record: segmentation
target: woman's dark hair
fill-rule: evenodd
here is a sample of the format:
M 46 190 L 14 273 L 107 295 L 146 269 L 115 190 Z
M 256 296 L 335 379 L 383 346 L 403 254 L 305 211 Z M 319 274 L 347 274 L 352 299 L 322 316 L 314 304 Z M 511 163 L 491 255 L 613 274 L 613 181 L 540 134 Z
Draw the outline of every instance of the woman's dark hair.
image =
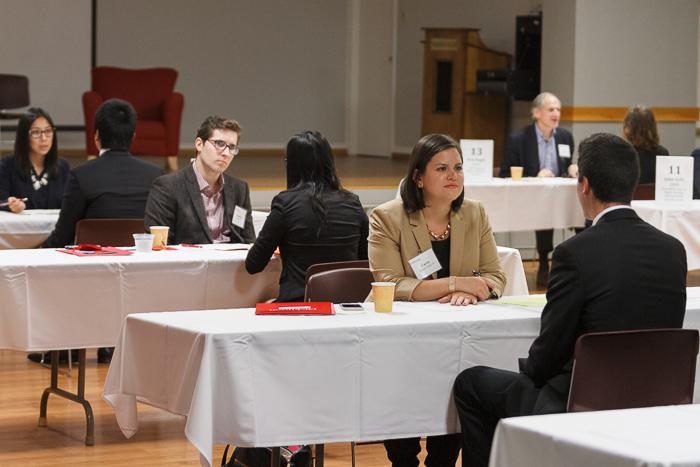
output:
M 327 209 L 321 194 L 326 190 L 337 190 L 342 189 L 337 175 L 330 145 L 323 135 L 316 131 L 304 131 L 293 136 L 287 144 L 286 155 L 287 189 L 310 187 L 312 191 L 312 208 L 320 221 L 317 236 L 319 235 L 326 222 L 327 214 Z
M 654 114 L 651 110 L 641 106 L 635 106 L 628 111 L 623 122 L 623 132 L 626 139 L 638 150 L 650 151 L 654 151 L 659 144 L 659 138 L 656 121 Z
M 409 213 L 417 211 L 425 207 L 422 189 L 418 188 L 416 181 L 417 176 L 424 173 L 427 165 L 432 158 L 439 152 L 449 149 L 456 149 L 462 159 L 462 152 L 459 143 L 449 136 L 442 134 L 430 134 L 421 138 L 414 147 L 410 156 L 408 170 L 400 189 L 400 194 L 404 205 L 404 209 Z M 460 209 L 464 199 L 464 189 L 460 194 L 451 204 L 452 211 L 456 211 Z
M 14 149 L 16 167 L 23 180 L 28 180 L 31 174 L 32 166 L 29 158 L 30 146 L 29 141 L 30 137 L 29 132 L 32 125 L 38 118 L 43 117 L 47 120 L 50 126 L 54 129 L 54 122 L 48 113 L 40 108 L 29 108 L 18 120 Z M 44 163 L 45 171 L 52 177 L 58 175 L 57 133 L 54 131 L 51 147 L 46 155 Z

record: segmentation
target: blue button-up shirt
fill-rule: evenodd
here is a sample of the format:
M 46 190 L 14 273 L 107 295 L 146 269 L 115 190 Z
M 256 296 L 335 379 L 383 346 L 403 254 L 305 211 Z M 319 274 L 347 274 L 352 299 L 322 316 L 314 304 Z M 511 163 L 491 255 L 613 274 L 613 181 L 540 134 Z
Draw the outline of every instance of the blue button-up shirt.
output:
M 554 129 L 550 138 L 546 140 L 543 133 L 539 128 L 537 124 L 535 124 L 535 128 L 538 145 L 538 151 L 540 170 L 545 169 L 550 169 L 555 176 L 559 176 L 559 168 L 557 152 L 554 135 L 557 129 Z

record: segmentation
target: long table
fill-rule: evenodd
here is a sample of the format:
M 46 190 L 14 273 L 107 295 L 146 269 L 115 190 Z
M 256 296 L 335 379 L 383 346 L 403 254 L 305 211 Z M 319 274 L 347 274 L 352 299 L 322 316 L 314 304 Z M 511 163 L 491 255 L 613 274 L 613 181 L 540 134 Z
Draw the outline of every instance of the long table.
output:
M 211 465 L 214 443 L 231 443 L 242 446 L 266 446 L 398 438 L 456 432 L 457 419 L 450 393 L 455 376 L 463 369 L 482 364 L 517 371 L 517 358 L 524 356 L 538 331 L 541 309 L 487 302 L 461 309 L 435 303 L 396 303 L 393 314 L 376 314 L 370 308 L 365 314 L 315 317 L 254 316 L 253 309 L 219 310 L 177 313 L 133 314 L 125 320 L 105 384 L 104 397 L 113 407 L 120 427 L 127 438 L 138 430 L 137 400 L 187 417 L 185 435 L 201 453 L 203 465 Z M 689 289 L 685 327 L 700 328 L 700 289 Z
M 521 417 L 503 419 L 497 427 L 491 452 L 490 467 L 586 467 L 591 466 L 624 467 L 648 466 L 661 467 L 687 467 L 700 465 L 700 445 L 697 441 L 700 437 L 700 405 L 687 405 L 634 409 L 602 411 Z
M 700 269 L 700 200 L 694 200 L 684 203 L 666 203 L 653 201 L 633 201 L 632 206 L 640 217 L 647 222 L 681 241 L 686 249 L 688 270 Z
M 559 229 L 584 226 L 585 220 L 576 196 L 576 179 L 566 178 L 526 178 L 516 181 L 509 178 L 494 178 L 490 181 L 481 183 L 469 182 L 465 184 L 465 198 L 477 200 L 483 204 L 494 232 L 531 231 L 541 229 Z
M 245 271 L 244 263 L 248 245 L 203 245 L 199 248 L 177 247 L 173 250 L 118 256 L 79 257 L 59 252 L 53 249 L 0 251 L 0 348 L 27 351 L 39 351 L 113 346 L 117 340 L 122 321 L 128 314 L 136 312 L 171 311 L 247 307 L 277 296 L 281 262 L 275 257 L 264 271 L 252 276 Z M 45 390 L 40 406 L 40 424 L 46 425 L 46 408 L 48 393 L 56 394 L 82 404 L 85 408 L 88 425 L 87 443 L 92 444 L 92 418 L 90 405 L 83 397 L 85 366 L 85 350 L 80 350 L 78 396 L 57 388 L 58 365 L 52 365 L 51 386 Z M 499 247 L 499 253 L 508 281 L 506 294 L 527 294 L 527 286 L 520 256 L 517 250 Z M 56 354 L 51 362 L 59 361 Z
M 54 228 L 58 218 L 60 210 L 56 209 L 48 210 L 26 210 L 21 213 L 17 214 L 5 211 L 0 211 L 0 250 L 9 249 L 18 249 L 35 248 L 45 241 Z M 259 211 L 252 211 L 253 222 L 255 231 L 257 236 L 264 223 L 268 213 Z

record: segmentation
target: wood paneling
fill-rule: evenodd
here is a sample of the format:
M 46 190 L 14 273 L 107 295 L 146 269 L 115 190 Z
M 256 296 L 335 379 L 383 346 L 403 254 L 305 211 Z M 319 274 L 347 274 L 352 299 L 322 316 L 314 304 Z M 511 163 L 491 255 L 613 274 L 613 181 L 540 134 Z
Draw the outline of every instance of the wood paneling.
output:
M 580 122 L 622 122 L 628 110 L 626 107 L 570 107 L 562 107 L 561 118 L 562 121 Z M 654 112 L 657 122 L 674 123 L 682 123 L 695 122 L 700 119 L 700 110 L 696 107 L 653 107 L 650 109 Z

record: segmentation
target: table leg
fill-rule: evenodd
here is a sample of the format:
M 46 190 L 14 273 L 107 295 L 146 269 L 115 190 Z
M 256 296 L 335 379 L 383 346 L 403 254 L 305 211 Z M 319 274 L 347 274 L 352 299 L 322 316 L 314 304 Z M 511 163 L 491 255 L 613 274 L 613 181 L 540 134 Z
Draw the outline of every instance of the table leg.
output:
M 315 445 L 315 455 L 314 466 L 317 467 L 323 467 L 324 463 L 324 444 L 319 444 Z
M 59 351 L 52 351 L 51 370 L 51 385 L 44 390 L 41 398 L 40 407 L 40 414 L 38 424 L 41 427 L 47 427 L 47 410 L 48 398 L 51 393 L 82 405 L 84 409 L 86 417 L 86 433 L 85 444 L 90 446 L 94 445 L 94 421 L 93 412 L 90 404 L 84 397 L 85 391 L 86 349 L 79 349 L 78 378 L 78 387 L 77 394 L 73 394 L 58 387 L 58 371 Z
M 280 447 L 272 447 L 271 450 L 271 467 L 280 467 L 280 463 L 281 453 Z

